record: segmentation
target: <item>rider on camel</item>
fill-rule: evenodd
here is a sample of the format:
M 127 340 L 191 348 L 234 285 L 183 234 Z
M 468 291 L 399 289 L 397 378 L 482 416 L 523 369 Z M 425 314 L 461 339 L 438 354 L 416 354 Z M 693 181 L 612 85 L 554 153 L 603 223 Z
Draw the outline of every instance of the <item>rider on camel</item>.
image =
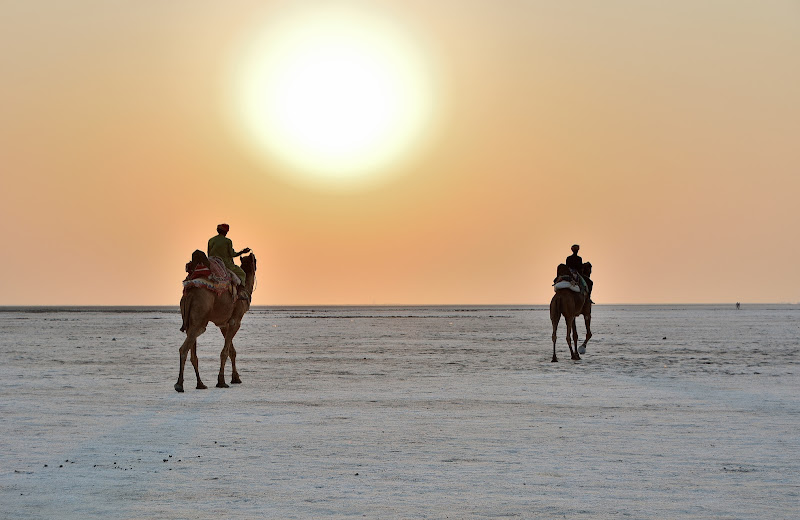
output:
M 574 244 L 571 248 L 573 254 L 567 257 L 565 263 L 569 269 L 581 276 L 587 287 L 589 299 L 591 296 L 593 283 L 590 278 L 591 274 L 591 263 L 583 263 L 582 258 L 578 254 L 580 247 L 578 244 Z
M 571 247 L 573 254 L 567 257 L 565 263 L 569 268 L 578 272 L 579 274 L 582 270 L 583 265 L 582 258 L 578 254 L 580 246 L 576 244 Z
M 593 286 L 593 282 L 590 277 L 591 276 L 592 266 L 591 262 L 587 262 L 583 264 L 582 273 L 583 278 L 586 283 L 588 287 L 588 295 L 592 304 L 595 303 L 591 299 L 591 295 Z
M 208 257 L 215 256 L 221 259 L 227 268 L 235 274 L 240 279 L 239 296 L 249 301 L 250 296 L 244 287 L 246 275 L 242 268 L 234 263 L 233 258 L 251 251 L 248 247 L 239 252 L 235 252 L 231 240 L 226 237 L 229 230 L 229 224 L 219 224 L 217 228 L 218 235 L 211 238 L 208 242 Z

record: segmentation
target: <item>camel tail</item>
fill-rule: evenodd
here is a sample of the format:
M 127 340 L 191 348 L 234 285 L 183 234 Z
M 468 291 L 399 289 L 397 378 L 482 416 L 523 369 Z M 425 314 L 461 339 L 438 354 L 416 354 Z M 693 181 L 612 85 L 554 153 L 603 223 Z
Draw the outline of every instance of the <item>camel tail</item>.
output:
M 187 327 L 187 318 L 190 314 L 191 299 L 186 300 L 186 305 L 181 305 L 182 325 L 180 329 L 181 332 L 185 332 Z
M 550 312 L 551 322 L 555 323 L 559 319 L 562 314 L 561 303 L 561 298 L 555 298 L 551 301 Z

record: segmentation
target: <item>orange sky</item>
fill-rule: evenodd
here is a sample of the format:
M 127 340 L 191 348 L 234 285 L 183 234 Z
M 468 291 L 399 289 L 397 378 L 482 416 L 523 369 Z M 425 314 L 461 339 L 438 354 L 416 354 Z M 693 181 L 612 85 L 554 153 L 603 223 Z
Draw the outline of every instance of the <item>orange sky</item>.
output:
M 800 284 L 789 263 L 800 256 L 800 166 L 800 5 L 795 1 L 560 2 L 408 1 L 346 2 L 359 9 L 379 11 L 412 33 L 437 73 L 435 121 L 424 144 L 386 168 L 392 175 L 349 190 L 292 181 L 293 170 L 253 153 L 231 115 L 230 75 L 242 36 L 278 11 L 287 2 L 174 0 L 166 2 L 6 0 L 0 4 L 0 207 L 5 245 L 0 305 L 178 305 L 185 265 L 193 249 L 203 248 L 219 222 L 229 222 L 235 248 L 251 247 L 260 261 L 255 305 L 379 304 L 544 304 L 550 300 L 555 269 L 575 242 L 594 267 L 596 303 L 799 302 Z

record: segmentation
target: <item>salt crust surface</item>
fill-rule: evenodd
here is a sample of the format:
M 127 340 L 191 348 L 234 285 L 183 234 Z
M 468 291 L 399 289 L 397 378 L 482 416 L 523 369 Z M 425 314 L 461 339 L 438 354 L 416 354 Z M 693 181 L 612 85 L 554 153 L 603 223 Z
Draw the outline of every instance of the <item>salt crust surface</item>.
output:
M 562 322 L 558 335 L 559 363 L 551 363 L 551 328 L 546 307 L 254 308 L 247 316 L 235 342 L 243 385 L 216 389 L 222 336 L 212 327 L 199 341 L 200 370 L 209 390 L 196 390 L 193 370 L 187 361 L 186 393 L 175 393 L 181 320 L 176 308 L 71 309 L 0 309 L 0 519 L 412 518 L 588 518 L 795 519 L 800 510 L 800 306 L 656 306 L 599 306 L 594 307 L 594 337 L 582 362 L 569 361 Z

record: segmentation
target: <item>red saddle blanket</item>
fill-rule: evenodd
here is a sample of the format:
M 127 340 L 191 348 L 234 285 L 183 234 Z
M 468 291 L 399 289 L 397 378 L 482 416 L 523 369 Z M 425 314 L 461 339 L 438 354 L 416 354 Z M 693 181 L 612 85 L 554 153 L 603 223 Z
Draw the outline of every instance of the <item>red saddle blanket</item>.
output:
M 205 265 L 199 264 L 188 276 L 187 280 L 193 280 L 199 278 L 209 278 L 212 273 L 211 269 Z
M 228 292 L 232 294 L 235 300 L 237 295 L 236 287 L 232 282 L 232 276 L 224 264 L 222 260 L 217 257 L 209 257 L 210 267 L 199 263 L 183 282 L 184 292 L 189 288 L 198 287 L 204 288 L 214 292 L 218 295 Z

